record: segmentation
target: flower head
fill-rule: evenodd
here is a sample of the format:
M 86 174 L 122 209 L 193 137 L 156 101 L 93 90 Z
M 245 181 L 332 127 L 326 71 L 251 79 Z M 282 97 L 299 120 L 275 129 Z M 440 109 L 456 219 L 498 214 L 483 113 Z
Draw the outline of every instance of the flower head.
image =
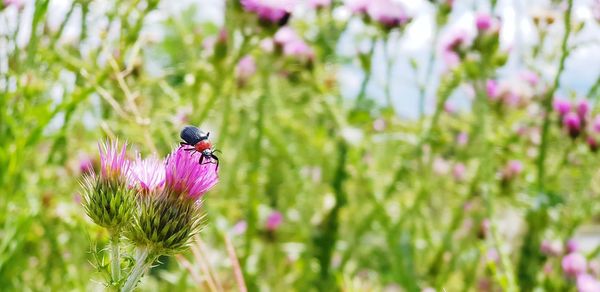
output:
M 352 13 L 356 14 L 360 14 L 367 13 L 367 12 L 369 5 L 370 0 L 345 0 L 345 5 Z
M 499 96 L 500 94 L 498 82 L 495 80 L 491 79 L 486 81 L 486 92 L 488 96 L 488 98 L 492 100 L 496 100 Z
M 295 4 L 295 0 L 241 0 L 241 3 L 245 10 L 252 12 L 258 15 L 261 20 L 266 21 L 273 23 L 278 23 L 284 21 L 289 15 L 292 9 Z
M 580 116 L 573 112 L 568 112 L 563 118 L 563 124 L 572 138 L 576 138 L 579 134 L 581 129 L 581 126 L 582 122 Z
M 564 256 L 561 263 L 563 271 L 565 275 L 572 278 L 576 278 L 577 276 L 582 274 L 586 272 L 587 266 L 587 262 L 584 256 L 578 253 L 574 252 Z
M 369 4 L 367 10 L 369 17 L 378 22 L 387 28 L 391 28 L 404 25 L 409 22 L 410 18 L 407 14 L 404 8 L 400 3 L 390 0 L 372 0 Z
M 152 156 L 145 159 L 141 158 L 140 154 L 138 154 L 137 158 L 132 164 L 130 173 L 128 177 L 130 186 L 134 187 L 139 186 L 139 189 L 143 192 L 149 192 L 161 187 L 164 183 L 165 179 L 165 171 L 164 162 L 155 156 Z
M 270 231 L 274 231 L 278 229 L 278 227 L 282 224 L 283 220 L 283 215 L 278 211 L 274 211 L 268 216 L 265 224 L 265 228 Z
M 585 118 L 588 113 L 590 110 L 590 105 L 588 101 L 586 100 L 581 100 L 577 105 L 577 111 L 578 115 L 582 118 Z
M 178 148 L 167 158 L 165 186 L 168 190 L 178 196 L 197 200 L 218 182 L 218 177 L 215 164 L 211 163 L 199 164 L 198 157 L 194 157 L 192 152 L 186 151 L 182 148 Z
M 599 292 L 600 290 L 600 282 L 592 276 L 588 274 L 582 274 L 578 276 L 577 277 L 576 284 L 578 292 Z
M 130 164 L 126 157 L 126 153 L 127 143 L 124 143 L 120 150 L 118 140 L 110 142 L 106 141 L 98 144 L 99 151 L 100 155 L 101 169 L 101 177 L 105 179 L 113 179 L 119 176 L 125 176 L 129 171 Z
M 329 7 L 331 4 L 332 0 L 308 0 L 308 3 L 311 8 L 315 9 L 319 9 Z
M 84 174 L 89 173 L 93 173 L 94 171 L 94 162 L 92 158 L 88 155 L 82 154 L 84 155 L 80 155 L 79 160 L 79 169 L 80 173 Z
M 241 84 L 245 84 L 256 72 L 256 64 L 253 57 L 249 55 L 248 55 L 244 57 L 238 62 L 236 69 L 236 76 L 238 80 Z
M 561 254 L 563 250 L 561 242 L 557 241 L 547 240 L 543 240 L 540 247 L 540 251 L 547 256 L 557 256 Z
M 569 101 L 562 99 L 555 99 L 553 103 L 553 107 L 556 112 L 561 116 L 563 116 L 567 114 L 567 113 L 571 111 L 571 104 Z
M 486 31 L 490 29 L 492 27 L 493 23 L 493 19 L 491 15 L 487 13 L 481 12 L 476 15 L 476 17 L 475 22 L 476 26 L 479 31 Z

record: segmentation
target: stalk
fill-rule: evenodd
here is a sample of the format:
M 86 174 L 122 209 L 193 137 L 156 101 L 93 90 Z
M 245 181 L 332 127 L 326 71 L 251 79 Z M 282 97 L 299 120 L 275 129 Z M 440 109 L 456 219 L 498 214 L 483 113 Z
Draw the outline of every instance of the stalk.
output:
M 119 240 L 120 234 L 117 232 L 115 232 L 112 237 L 110 241 L 110 251 L 111 269 L 111 273 L 113 282 L 117 282 L 119 281 L 121 277 L 120 258 Z
M 150 266 L 152 263 L 152 261 L 147 261 L 147 259 L 149 252 L 147 247 L 141 247 L 136 249 L 135 265 L 128 277 L 127 281 L 121 290 L 121 292 L 128 292 L 133 290 L 145 272 Z

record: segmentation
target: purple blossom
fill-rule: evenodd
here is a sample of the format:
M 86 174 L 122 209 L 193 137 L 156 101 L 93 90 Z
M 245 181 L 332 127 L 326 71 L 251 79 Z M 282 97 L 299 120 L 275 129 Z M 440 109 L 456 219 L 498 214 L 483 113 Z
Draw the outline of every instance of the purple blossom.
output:
M 400 3 L 390 0 L 373 0 L 369 2 L 367 10 L 369 17 L 378 22 L 387 28 L 391 28 L 404 25 L 411 19 L 407 14 L 405 9 Z
M 468 142 L 469 137 L 467 133 L 465 132 L 461 132 L 457 135 L 456 140 L 456 141 L 459 146 L 465 146 Z
M 460 55 L 467 45 L 468 39 L 468 33 L 463 30 L 459 30 L 452 33 L 448 39 L 444 42 L 442 48 L 442 52 L 443 58 L 448 66 L 452 68 L 459 64 L 461 59 Z
M 571 111 L 571 104 L 569 101 L 562 99 L 555 99 L 553 103 L 553 107 L 556 112 L 561 116 L 563 116 L 567 114 L 567 113 Z
M 279 46 L 283 46 L 282 47 L 291 42 L 297 41 L 302 39 L 298 36 L 298 35 L 291 27 L 287 26 L 283 26 L 276 32 L 273 38 L 274 43 Z
M 178 195 L 185 196 L 192 199 L 197 200 L 218 182 L 218 177 L 215 164 L 211 163 L 199 164 L 198 155 L 194 156 L 192 152 L 186 151 L 182 148 L 178 148 L 167 158 L 165 178 L 165 187 Z
M 277 230 L 282 223 L 283 221 L 283 216 L 280 212 L 276 211 L 274 211 L 268 216 L 266 220 L 265 227 L 268 231 L 273 231 Z
M 459 181 L 463 181 L 465 178 L 466 170 L 466 166 L 462 163 L 458 163 L 454 165 L 453 172 L 452 172 L 455 179 L 455 180 Z
M 528 84 L 532 86 L 536 86 L 539 82 L 539 76 L 534 72 L 527 70 L 523 71 L 522 71 L 520 75 L 521 79 L 528 83 Z
M 107 141 L 98 144 L 99 151 L 100 155 L 101 171 L 101 177 L 109 179 L 114 179 L 122 175 L 125 176 L 129 173 L 130 163 L 126 157 L 126 153 L 127 143 L 124 143 L 119 151 L 119 144 L 118 140 L 116 140 L 111 142 Z
M 3 2 L 5 7 L 13 6 L 18 9 L 20 9 L 24 8 L 25 4 L 25 1 L 23 0 L 4 0 Z
M 244 83 L 251 77 L 256 73 L 256 64 L 253 57 L 249 55 L 243 57 L 238 63 L 236 67 L 236 76 L 240 82 Z
M 308 0 L 308 3 L 311 8 L 315 9 L 319 9 L 329 7 L 331 4 L 332 0 Z
M 563 271 L 567 277 L 574 278 L 586 272 L 587 267 L 587 263 L 584 256 L 580 254 L 575 252 L 576 253 L 571 253 L 563 257 L 561 264 Z
M 307 45 L 304 41 L 300 40 L 296 41 L 294 41 L 286 44 L 283 49 L 284 49 L 284 55 L 298 58 L 304 60 L 310 60 L 314 59 L 314 53 L 311 47 Z
M 273 23 L 277 23 L 285 19 L 289 14 L 293 8 L 295 4 L 295 0 L 241 0 L 241 3 L 244 9 L 250 12 L 256 13 L 261 20 L 268 21 Z
M 247 225 L 247 221 L 243 220 L 240 220 L 233 226 L 232 231 L 234 235 L 240 235 L 246 232 L 248 224 Z
M 582 274 L 578 276 L 577 277 L 576 284 L 578 292 L 600 292 L 600 282 L 592 276 L 588 274 Z
M 357 14 L 362 14 L 367 13 L 367 11 L 369 6 L 370 0 L 345 0 L 345 5 L 352 13 Z
M 592 123 L 592 130 L 596 133 L 600 133 L 600 115 L 597 115 L 594 119 Z
M 517 160 L 510 160 L 505 167 L 503 173 L 505 179 L 510 179 L 514 178 L 520 174 L 523 170 L 523 165 L 521 161 Z
M 544 240 L 541 244 L 540 249 L 541 253 L 545 254 L 547 256 L 557 256 L 561 254 L 563 250 L 562 251 L 562 246 L 561 242 L 554 240 L 555 241 L 548 240 Z
M 564 116 L 563 120 L 563 124 L 566 129 L 571 137 L 574 138 L 578 136 L 580 132 L 581 128 L 581 123 L 582 123 L 580 118 L 577 114 L 573 112 L 569 112 Z
M 494 19 L 493 18 L 490 14 L 483 12 L 479 12 L 476 16 L 475 22 L 476 26 L 479 31 L 486 31 L 490 29 L 492 27 Z
M 500 94 L 498 82 L 495 80 L 491 79 L 486 81 L 486 92 L 489 98 L 490 99 L 495 101 L 496 100 L 497 100 Z
M 79 169 L 80 173 L 85 174 L 94 172 L 93 160 L 90 155 L 84 154 L 86 155 L 80 155 L 79 162 Z
M 573 253 L 578 251 L 579 249 L 579 244 L 573 239 L 571 239 L 567 241 L 566 246 L 567 253 Z
M 144 192 L 148 192 L 162 187 L 165 181 L 165 171 L 164 162 L 155 156 L 151 156 L 143 160 L 138 152 L 136 159 L 131 166 L 131 171 L 128 178 L 130 186 L 135 187 L 139 187 Z
M 582 118 L 586 117 L 590 110 L 590 105 L 588 101 L 586 100 L 581 100 L 577 105 L 577 111 L 578 115 Z

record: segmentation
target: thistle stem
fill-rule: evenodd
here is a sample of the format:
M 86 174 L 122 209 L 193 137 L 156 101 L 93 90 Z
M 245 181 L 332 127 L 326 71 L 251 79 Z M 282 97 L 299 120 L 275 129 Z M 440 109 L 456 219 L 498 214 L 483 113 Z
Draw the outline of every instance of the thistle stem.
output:
M 126 282 L 120 292 L 127 292 L 132 291 L 145 272 L 150 266 L 152 263 L 152 261 L 147 261 L 148 256 L 149 252 L 147 247 L 142 247 L 136 248 L 135 265 L 130 273 Z
M 110 241 L 110 251 L 111 269 L 111 273 L 113 282 L 117 282 L 120 280 L 121 276 L 120 260 L 119 239 L 120 236 L 119 233 L 114 233 Z

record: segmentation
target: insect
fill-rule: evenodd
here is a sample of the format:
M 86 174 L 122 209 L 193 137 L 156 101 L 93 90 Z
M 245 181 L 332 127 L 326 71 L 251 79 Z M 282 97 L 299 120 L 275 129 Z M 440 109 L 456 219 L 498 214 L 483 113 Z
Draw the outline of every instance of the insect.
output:
M 181 131 L 180 135 L 181 139 L 185 141 L 180 143 L 181 147 L 186 146 L 190 146 L 193 148 L 186 148 L 183 150 L 197 152 L 201 154 L 199 161 L 199 164 L 212 163 L 216 163 L 216 168 L 218 171 L 219 160 L 215 153 L 220 151 L 214 149 L 212 144 L 209 140 L 210 132 L 204 132 L 198 128 L 193 126 L 187 126 Z

